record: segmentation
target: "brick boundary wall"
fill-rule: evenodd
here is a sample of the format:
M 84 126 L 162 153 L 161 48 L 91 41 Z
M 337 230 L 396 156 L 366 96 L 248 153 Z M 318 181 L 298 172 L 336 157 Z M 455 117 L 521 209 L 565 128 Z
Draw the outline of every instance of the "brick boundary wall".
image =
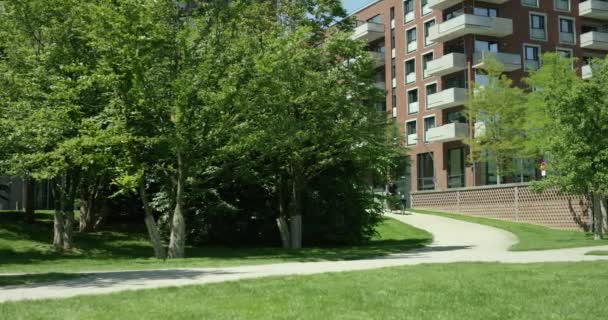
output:
M 496 219 L 530 223 L 559 229 L 588 231 L 590 224 L 590 220 L 587 200 L 584 196 L 566 194 L 554 189 L 548 189 L 541 193 L 536 193 L 531 190 L 529 184 L 510 184 L 498 186 L 488 186 L 464 188 L 436 191 L 415 192 L 411 194 L 411 204 L 412 208 L 435 210 Z

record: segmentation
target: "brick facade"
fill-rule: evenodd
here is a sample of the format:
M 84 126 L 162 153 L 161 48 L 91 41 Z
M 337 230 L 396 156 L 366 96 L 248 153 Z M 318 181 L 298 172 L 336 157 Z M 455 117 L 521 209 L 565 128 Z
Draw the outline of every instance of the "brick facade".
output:
M 605 21 L 579 17 L 579 0 L 569 0 L 569 10 L 558 10 L 557 5 L 559 1 L 549 0 L 540 0 L 537 7 L 526 6 L 519 0 L 513 0 L 498 4 L 477 0 L 454 1 L 455 5 L 441 10 L 435 9 L 423 15 L 421 0 L 414 0 L 414 15 L 411 21 L 404 21 L 404 0 L 381 0 L 373 3 L 354 13 L 355 18 L 360 21 L 367 21 L 375 17 L 380 24 L 384 25 L 384 38 L 370 43 L 370 47 L 384 46 L 385 64 L 376 71 L 383 74 L 386 85 L 386 106 L 388 117 L 394 116 L 405 136 L 407 122 L 416 121 L 417 143 L 408 146 L 411 163 L 408 192 L 420 191 L 417 184 L 418 172 L 417 155 L 428 153 L 432 155 L 433 167 L 432 183 L 435 190 L 445 190 L 449 188 L 448 150 L 462 148 L 465 158 L 468 151 L 461 138 L 438 142 L 424 142 L 424 118 L 434 117 L 436 127 L 448 124 L 448 113 L 465 110 L 463 104 L 445 108 L 427 109 L 425 89 L 428 84 L 437 83 L 437 92 L 444 90 L 448 81 L 458 77 L 465 79 L 466 87 L 475 80 L 475 70 L 473 66 L 476 40 L 495 42 L 500 53 L 521 55 L 521 67 L 506 73 L 517 85 L 525 74 L 525 60 L 524 45 L 532 45 L 540 48 L 540 53 L 551 52 L 558 50 L 571 50 L 572 55 L 578 59 L 575 67 L 580 70 L 584 57 L 603 56 L 605 51 L 585 49 L 581 48 L 581 28 L 583 23 L 588 26 L 602 26 L 608 24 L 608 16 Z M 444 15 L 454 12 L 471 14 L 483 8 L 490 8 L 496 11 L 498 17 L 512 20 L 513 32 L 505 37 L 494 37 L 471 33 L 443 42 L 438 41 L 430 43 L 425 42 L 425 23 L 433 19 L 437 25 L 444 22 Z M 424 77 L 422 70 L 422 56 L 433 51 L 433 60 L 440 58 L 452 47 L 462 47 L 466 62 L 465 70 L 437 76 Z M 467 164 L 464 168 L 464 187 L 477 186 L 485 183 L 481 177 L 481 166 Z M 531 22 L 530 13 L 544 16 L 546 40 L 536 40 L 531 37 Z M 560 18 L 571 18 L 574 22 L 574 43 L 560 42 Z M 408 113 L 407 94 L 410 89 L 418 89 L 418 113 Z M 416 72 L 415 82 L 406 83 L 404 62 L 415 58 Z M 417 43 L 416 50 L 408 52 L 406 41 L 406 32 L 415 26 Z M 395 64 L 394 90 L 390 61 L 394 58 Z M 474 124 L 468 124 L 468 135 L 474 134 Z M 394 33 L 394 51 L 391 47 L 391 33 Z M 392 101 L 392 90 L 395 91 L 396 103 Z M 392 10 L 394 18 L 390 19 Z M 538 171 L 534 176 L 538 177 Z

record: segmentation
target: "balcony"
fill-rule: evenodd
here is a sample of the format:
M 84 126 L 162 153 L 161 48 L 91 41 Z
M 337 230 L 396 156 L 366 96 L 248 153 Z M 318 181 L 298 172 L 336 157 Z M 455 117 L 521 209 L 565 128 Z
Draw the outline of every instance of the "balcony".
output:
M 468 125 L 465 123 L 456 122 L 433 128 L 427 130 L 426 135 L 426 142 L 448 142 L 460 140 L 466 138 L 468 135 Z
M 427 65 L 427 71 L 429 76 L 441 76 L 456 72 L 461 71 L 466 69 L 466 58 L 464 54 L 460 53 L 451 53 L 441 57 L 428 62 Z
M 350 38 L 357 40 L 366 40 L 367 42 L 371 42 L 380 39 L 384 37 L 384 25 L 370 22 L 366 22 L 356 27 L 353 34 Z
M 579 3 L 579 15 L 582 17 L 596 19 L 604 20 L 608 20 L 608 2 L 596 0 L 587 0 Z
M 593 75 L 592 72 L 592 66 L 590 65 L 584 65 L 582 68 L 582 79 L 585 80 L 591 79 Z
M 470 34 L 497 37 L 504 37 L 513 33 L 513 23 L 511 19 L 495 17 L 480 16 L 469 14 L 463 14 L 439 24 L 434 25 L 429 28 L 429 40 L 433 42 L 443 42 L 451 40 Z
M 375 85 L 378 89 L 385 90 L 386 90 L 386 83 L 383 81 L 377 81 L 375 84 Z
M 608 50 L 608 33 L 595 31 L 591 31 L 580 35 L 580 42 L 581 42 L 580 46 L 585 49 L 604 50 Z
M 475 52 L 473 58 L 473 68 L 483 69 L 487 66 L 486 62 L 490 59 L 493 59 L 503 65 L 503 72 L 509 72 L 521 69 L 522 66 L 521 61 L 521 55 L 508 53 L 496 52 L 482 51 L 484 52 Z
M 434 10 L 443 10 L 453 6 L 460 3 L 464 2 L 464 0 L 429 0 L 428 3 L 429 8 L 433 9 Z M 497 4 L 502 4 L 507 2 L 510 0 L 484 0 L 482 1 L 486 3 Z
M 371 51 L 369 52 L 372 57 L 374 64 L 374 68 L 378 68 L 384 66 L 385 64 L 385 53 L 383 52 L 379 52 Z
M 451 88 L 432 94 L 427 97 L 427 109 L 431 110 L 438 109 L 444 109 L 464 105 L 467 97 L 467 90 L 463 88 Z
M 407 146 L 416 145 L 418 140 L 418 135 L 414 133 L 415 134 L 411 134 L 407 135 Z

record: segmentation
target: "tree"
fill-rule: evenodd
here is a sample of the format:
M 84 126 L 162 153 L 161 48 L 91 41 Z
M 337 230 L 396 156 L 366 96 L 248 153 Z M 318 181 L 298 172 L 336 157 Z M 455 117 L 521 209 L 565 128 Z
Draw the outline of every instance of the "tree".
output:
M 537 72 L 533 72 L 527 81 L 530 85 L 540 89 L 530 94 L 527 113 L 530 119 L 527 127 L 531 140 L 542 153 L 548 156 L 547 167 L 549 174 L 547 178 L 539 183 L 539 187 L 557 186 L 565 192 L 592 195 L 595 239 L 603 238 L 603 222 L 606 218 L 606 200 L 608 193 L 608 124 L 605 120 L 608 116 L 608 64 L 605 59 L 593 61 L 593 78 L 587 82 L 578 78 L 574 69 L 572 59 L 564 58 L 556 54 L 545 54 L 542 59 L 542 67 Z
M 466 111 L 470 123 L 475 123 L 475 127 L 478 129 L 475 135 L 471 135 L 464 141 L 470 147 L 469 161 L 474 164 L 481 161 L 495 166 L 498 185 L 502 182 L 501 177 L 513 173 L 513 159 L 524 156 L 522 152 L 525 139 L 525 132 L 522 126 L 525 114 L 525 97 L 521 89 L 513 86 L 512 80 L 502 73 L 503 67 L 500 63 L 488 56 L 484 61 L 487 83 L 476 83 L 470 91 L 466 105 Z
M 2 106 L 4 115 L 2 125 L 10 127 L 5 143 L 11 145 L 10 154 L 4 157 L 3 165 L 10 174 L 54 181 L 55 207 L 54 246 L 58 251 L 71 249 L 73 245 L 74 201 L 80 179 L 81 164 L 80 134 L 87 119 L 94 118 L 104 104 L 99 85 L 91 76 L 95 63 L 95 56 L 91 51 L 85 31 L 91 17 L 88 13 L 89 4 L 76 1 L 57 1 L 27 0 L 7 2 L 5 13 L 1 16 L 0 41 L 3 45 L 3 58 L 0 62 L 2 91 L 6 92 Z
M 374 83 L 370 57 L 365 54 L 361 43 L 351 40 L 348 33 L 337 30 L 323 29 L 321 22 L 304 18 L 315 15 L 306 11 L 310 8 L 297 2 L 282 2 L 285 12 L 279 26 L 265 32 L 268 36 L 262 38 L 264 55 L 252 62 L 256 76 L 242 92 L 250 97 L 252 104 L 260 107 L 247 111 L 247 118 L 252 119 L 251 131 L 245 140 L 250 146 L 272 169 L 273 175 L 267 179 L 275 196 L 278 214 L 277 221 L 284 247 L 295 249 L 302 247 L 302 233 L 303 215 L 306 210 L 306 200 L 313 192 L 312 183 L 336 167 L 354 164 L 355 173 L 371 175 L 376 171 L 384 172 L 380 176 L 387 177 L 386 172 L 395 150 L 385 139 L 387 125 L 386 118 L 375 110 L 371 101 L 378 95 Z M 363 181 L 352 182 L 362 187 Z M 311 23 L 316 24 L 317 28 L 310 28 Z

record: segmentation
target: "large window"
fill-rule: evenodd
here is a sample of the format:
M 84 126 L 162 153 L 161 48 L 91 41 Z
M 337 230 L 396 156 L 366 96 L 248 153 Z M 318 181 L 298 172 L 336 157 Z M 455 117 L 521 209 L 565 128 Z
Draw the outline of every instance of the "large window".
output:
M 493 52 L 498 52 L 498 42 L 493 40 L 485 41 L 479 40 L 475 40 L 474 46 L 476 52 L 482 52 L 486 51 Z
M 438 92 L 437 83 L 431 83 L 433 84 L 428 84 L 426 87 L 426 100 L 425 98 L 426 105 L 427 110 L 428 108 L 428 104 L 429 96 Z M 433 119 L 433 124 L 434 122 L 434 117 Z
M 431 129 L 435 128 L 435 117 L 433 116 L 429 117 L 424 118 L 424 142 L 428 142 L 427 137 L 427 132 Z
M 554 6 L 556 10 L 563 11 L 570 11 L 570 1 L 568 0 L 554 0 Z
M 428 4 L 428 0 L 421 0 L 421 14 L 424 15 L 430 14 L 433 11 L 429 8 Z
M 435 20 L 430 20 L 424 23 L 424 36 L 425 46 L 428 46 L 433 44 L 428 40 L 429 33 L 429 29 L 435 24 Z
M 493 8 L 488 8 L 474 7 L 473 12 L 474 15 L 490 17 L 496 17 L 498 16 L 498 12 L 497 9 Z
M 448 188 L 459 188 L 465 186 L 465 157 L 464 148 L 457 148 L 453 149 L 448 149 Z
M 414 11 L 414 0 L 406 0 L 403 2 L 404 10 L 404 19 L 405 23 L 407 23 L 414 20 L 415 16 Z
M 522 5 L 534 7 L 539 7 L 538 0 L 521 0 Z
M 546 19 L 544 15 L 538 14 L 530 14 L 530 37 L 531 39 L 540 40 L 546 40 L 546 25 L 545 21 Z
M 524 45 L 524 51 L 525 69 L 528 70 L 537 70 L 540 66 L 540 48 L 539 46 L 531 45 Z
M 559 31 L 560 29 L 559 37 L 559 41 L 563 43 L 573 44 L 575 43 L 574 20 L 570 18 L 559 17 Z
M 433 153 L 423 153 L 417 155 L 417 187 L 418 191 L 431 190 L 435 190 L 435 179 L 434 170 Z
M 433 60 L 433 52 L 431 52 L 424 54 L 422 57 L 422 66 L 423 78 L 428 78 L 429 76 L 427 71 L 427 67 L 428 63 L 429 62 Z
M 405 79 L 406 83 L 411 83 L 415 82 L 416 78 L 416 66 L 415 59 L 411 59 L 406 61 L 405 62 Z
M 414 28 L 408 29 L 406 32 L 406 43 L 407 53 L 412 52 L 416 50 L 417 48 L 417 34 L 415 26 Z
M 412 89 L 414 90 L 409 90 L 407 93 L 407 97 L 408 113 L 410 114 L 417 113 L 419 110 L 418 93 L 418 89 Z
M 407 145 L 415 145 L 417 142 L 417 129 L 416 120 L 414 120 L 406 123 L 406 135 Z

